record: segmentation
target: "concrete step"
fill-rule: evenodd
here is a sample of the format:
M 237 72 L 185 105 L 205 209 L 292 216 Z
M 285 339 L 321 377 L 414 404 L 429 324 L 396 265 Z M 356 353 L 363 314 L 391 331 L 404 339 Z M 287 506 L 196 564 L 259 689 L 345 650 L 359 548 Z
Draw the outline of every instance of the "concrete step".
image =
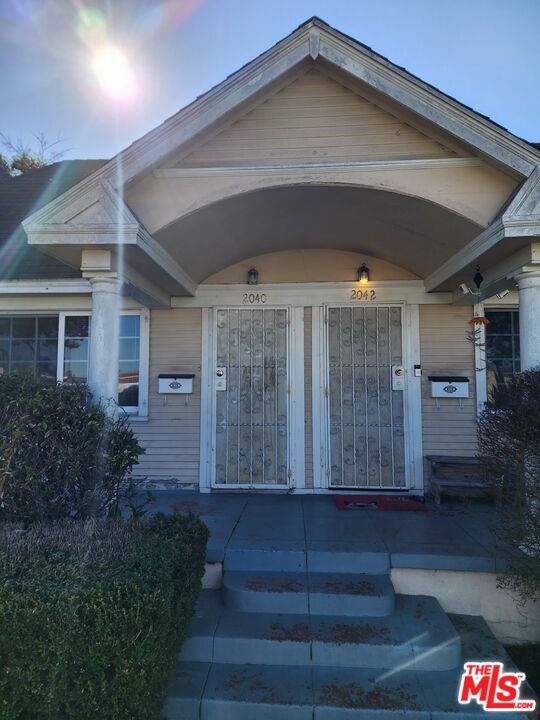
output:
M 386 616 L 394 611 L 394 590 L 388 575 L 376 575 L 336 573 L 242 572 L 231 571 L 224 573 L 223 586 L 224 604 L 230 609 L 245 612 L 333 615 L 350 616 Z
M 472 720 L 489 716 L 477 704 L 459 706 L 457 696 L 462 667 L 434 672 L 407 663 L 393 669 L 325 666 L 247 664 L 239 658 L 237 663 L 179 662 L 169 684 L 166 702 L 161 714 L 167 720 L 350 720 Z M 482 659 L 499 660 L 512 667 L 509 657 L 481 617 L 451 615 L 450 620 L 461 641 L 464 661 Z M 397 596 L 396 615 L 402 613 L 403 623 L 411 623 L 410 633 L 420 630 L 418 615 L 425 615 L 426 625 L 439 624 L 440 616 L 433 606 L 432 599 Z M 524 720 L 521 713 L 505 713 L 505 720 Z M 535 698 L 531 688 L 523 687 L 522 698 Z M 207 608 L 216 608 L 215 597 L 203 601 Z M 371 619 L 372 626 L 383 621 Z M 289 621 L 299 620 L 297 615 Z
M 296 614 L 243 613 L 220 608 L 215 596 L 201 600 L 179 658 L 184 661 L 211 661 L 225 664 L 234 663 L 277 665 L 325 665 L 339 667 L 378 668 L 393 669 L 403 667 L 439 671 L 455 668 L 460 664 L 460 637 L 437 601 L 428 597 L 397 596 L 394 614 L 384 617 L 350 617 Z M 201 613 L 206 618 L 203 623 L 200 617 Z
M 321 542 L 319 550 L 317 541 L 313 541 L 305 547 L 303 542 L 290 541 L 287 549 L 276 547 L 255 548 L 251 547 L 228 547 L 225 553 L 224 564 L 224 571 L 254 571 L 295 572 L 299 571 L 345 573 L 389 574 L 390 568 L 390 555 L 386 550 L 377 549 L 351 552 L 343 549 L 343 544 L 336 543 L 334 548 L 327 542 Z

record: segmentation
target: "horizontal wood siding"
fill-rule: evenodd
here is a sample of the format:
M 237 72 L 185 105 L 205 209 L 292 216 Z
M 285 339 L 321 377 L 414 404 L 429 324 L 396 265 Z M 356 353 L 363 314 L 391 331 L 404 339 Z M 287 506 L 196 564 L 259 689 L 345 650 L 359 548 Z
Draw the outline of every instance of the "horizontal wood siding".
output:
M 311 70 L 262 102 L 183 159 L 179 165 L 186 166 L 256 165 L 331 161 L 335 162 L 373 160 L 455 157 L 455 153 L 394 115 L 381 108 L 317 70 Z
M 310 306 L 304 309 L 304 388 L 305 408 L 304 412 L 305 416 L 305 487 L 313 488 L 313 444 L 312 440 L 313 436 L 312 429 L 312 311 Z
M 146 452 L 136 470 L 137 476 L 146 476 L 150 480 L 164 480 L 173 479 L 186 483 L 199 483 L 201 333 L 201 309 L 151 310 L 150 327 L 149 417 L 148 422 L 133 422 L 133 428 Z M 168 372 L 195 372 L 192 395 L 159 395 L 157 391 L 158 374 Z
M 472 309 L 467 306 L 435 305 L 421 305 L 420 310 L 420 330 L 422 377 L 422 401 L 423 447 L 424 456 L 431 454 L 472 456 L 476 453 L 476 404 L 474 346 L 466 339 L 471 326 L 467 324 L 472 316 Z M 428 378 L 429 374 L 445 374 L 466 375 L 470 380 L 470 397 L 463 400 L 463 409 L 459 409 L 459 401 L 455 399 L 440 399 L 440 410 L 436 409 L 436 400 L 431 397 L 431 390 Z

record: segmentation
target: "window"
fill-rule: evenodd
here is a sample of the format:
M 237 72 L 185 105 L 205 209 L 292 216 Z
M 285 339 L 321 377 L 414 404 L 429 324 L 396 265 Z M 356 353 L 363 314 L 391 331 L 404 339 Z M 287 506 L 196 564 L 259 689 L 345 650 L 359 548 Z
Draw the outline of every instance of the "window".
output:
M 58 316 L 0 316 L 0 374 L 5 374 L 18 370 L 30 369 L 35 376 L 52 382 L 88 382 L 91 317 L 89 313 L 62 313 Z M 119 404 L 127 413 L 145 415 L 147 408 L 148 343 L 148 322 L 142 323 L 141 318 L 148 318 L 145 311 L 122 314 L 120 318 L 119 361 L 118 382 Z
M 486 361 L 488 398 L 490 398 L 494 387 L 506 383 L 520 368 L 519 310 L 485 310 L 485 316 L 491 322 L 486 327 Z
M 123 315 L 120 319 L 119 375 L 119 404 L 128 412 L 137 412 L 139 405 L 140 361 L 140 315 Z
M 0 375 L 18 370 L 29 370 L 36 376 L 54 383 L 56 377 L 58 342 L 58 316 L 14 316 L 12 317 L 0 317 Z
M 120 317 L 119 340 L 119 374 L 118 401 L 120 406 L 128 413 L 135 414 L 139 412 L 140 396 L 140 359 L 141 319 L 139 314 L 124 314 Z M 91 317 L 87 315 L 65 315 L 63 350 L 63 374 L 58 380 L 80 382 L 87 382 L 88 375 Z
M 89 348 L 89 340 L 90 316 L 66 316 L 64 327 L 63 371 L 59 379 L 68 382 L 87 382 L 88 376 Z

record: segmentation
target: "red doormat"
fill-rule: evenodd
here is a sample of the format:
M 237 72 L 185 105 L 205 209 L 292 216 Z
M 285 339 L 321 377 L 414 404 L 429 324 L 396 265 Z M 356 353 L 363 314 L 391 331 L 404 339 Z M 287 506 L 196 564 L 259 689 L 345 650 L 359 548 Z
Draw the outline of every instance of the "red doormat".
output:
M 338 510 L 380 510 L 403 511 L 427 511 L 426 505 L 420 501 L 409 497 L 401 496 L 369 495 L 334 495 L 333 499 Z

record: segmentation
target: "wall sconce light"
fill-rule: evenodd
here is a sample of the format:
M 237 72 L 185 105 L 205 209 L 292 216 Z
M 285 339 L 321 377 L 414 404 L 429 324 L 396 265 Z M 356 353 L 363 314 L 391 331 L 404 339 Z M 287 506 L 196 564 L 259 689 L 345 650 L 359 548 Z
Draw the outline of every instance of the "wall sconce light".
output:
M 360 284 L 365 285 L 369 283 L 369 268 L 365 264 L 361 264 L 363 265 L 357 269 L 357 279 Z
M 250 285 L 257 285 L 258 283 L 258 277 L 259 273 L 255 267 L 252 267 L 248 270 L 247 275 L 247 284 Z

